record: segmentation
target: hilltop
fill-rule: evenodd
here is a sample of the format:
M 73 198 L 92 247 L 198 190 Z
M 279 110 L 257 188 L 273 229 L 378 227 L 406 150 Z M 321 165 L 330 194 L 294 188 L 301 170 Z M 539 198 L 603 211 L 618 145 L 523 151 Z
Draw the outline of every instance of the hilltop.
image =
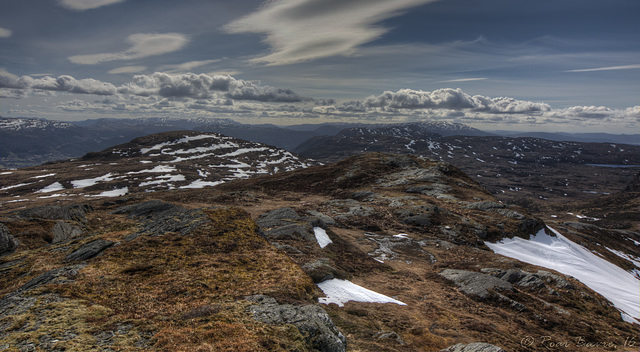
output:
M 580 218 L 570 222 L 556 218 L 541 218 L 518 206 L 505 204 L 458 168 L 445 162 L 408 155 L 370 153 L 323 165 L 282 152 L 278 158 L 264 159 L 278 150 L 213 134 L 179 132 L 151 136 L 67 162 L 11 171 L 12 182 L 37 184 L 6 189 L 0 214 L 0 346 L 8 350 L 122 350 L 345 351 L 462 351 L 547 351 L 551 342 L 558 351 L 629 351 L 637 348 L 638 318 L 633 311 L 637 249 L 631 245 L 640 242 L 638 232 L 606 230 Z M 192 184 L 203 167 L 238 164 L 279 166 L 259 176 L 231 179 L 232 169 L 214 177 L 225 182 L 196 189 L 180 186 Z M 535 264 L 535 253 L 517 260 L 506 251 L 515 244 L 522 245 L 522 251 L 551 245 L 566 265 L 579 255 L 583 264 L 571 275 Z M 78 179 L 76 164 L 92 162 L 100 175 L 113 174 L 82 189 L 67 187 Z M 164 181 L 147 170 L 171 166 L 186 179 L 141 186 L 141 182 Z M 65 188 L 52 192 L 61 196 L 43 198 L 38 191 L 54 180 Z M 599 246 L 610 248 L 610 264 L 585 249 Z M 611 290 L 607 292 L 579 275 L 589 270 Z M 103 194 L 127 184 L 128 194 Z

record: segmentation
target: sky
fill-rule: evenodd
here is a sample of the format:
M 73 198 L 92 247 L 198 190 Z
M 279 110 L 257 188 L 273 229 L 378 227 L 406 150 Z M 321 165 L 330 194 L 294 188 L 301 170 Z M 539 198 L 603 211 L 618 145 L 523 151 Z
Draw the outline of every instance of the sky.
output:
M 353 122 L 386 123 L 425 121 L 446 121 L 462 123 L 485 130 L 640 133 L 640 2 L 636 0 L 279 0 L 265 1 L 237 0 L 0 0 L 0 115 L 4 117 L 34 117 L 69 121 L 99 118 L 174 117 L 230 118 L 245 123 L 298 124 L 302 123 Z

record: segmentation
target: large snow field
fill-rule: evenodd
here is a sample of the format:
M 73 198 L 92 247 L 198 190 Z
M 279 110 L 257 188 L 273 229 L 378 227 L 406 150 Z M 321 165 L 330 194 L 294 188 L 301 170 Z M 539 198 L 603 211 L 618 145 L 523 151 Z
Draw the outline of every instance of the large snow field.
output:
M 600 257 L 583 247 L 571 241 L 554 229 L 549 228 L 556 236 L 549 235 L 542 229 L 528 240 L 520 238 L 505 239 L 496 243 L 484 243 L 496 253 L 528 263 L 555 270 L 566 275 L 572 276 L 603 296 L 611 302 L 621 311 L 624 319 L 630 322 L 640 322 L 640 280 L 632 274 Z

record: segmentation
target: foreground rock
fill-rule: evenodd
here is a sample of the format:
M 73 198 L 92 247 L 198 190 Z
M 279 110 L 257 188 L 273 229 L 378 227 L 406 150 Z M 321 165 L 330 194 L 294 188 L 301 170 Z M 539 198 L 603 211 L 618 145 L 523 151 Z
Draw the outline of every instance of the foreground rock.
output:
M 245 297 L 248 301 L 256 303 L 248 308 L 253 315 L 254 319 L 269 324 L 292 324 L 298 328 L 305 338 L 310 347 L 323 352 L 341 352 L 346 351 L 347 342 L 345 336 L 339 331 L 331 320 L 329 316 L 321 307 L 314 305 L 297 306 L 286 304 L 280 305 L 271 297 L 261 295 Z

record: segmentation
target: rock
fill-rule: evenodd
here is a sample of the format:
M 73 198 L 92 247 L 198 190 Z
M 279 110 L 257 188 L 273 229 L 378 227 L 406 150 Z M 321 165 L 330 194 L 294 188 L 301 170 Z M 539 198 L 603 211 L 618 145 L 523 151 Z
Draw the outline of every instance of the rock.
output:
M 127 214 L 131 218 L 147 218 L 152 217 L 160 213 L 168 211 L 174 210 L 179 207 L 175 205 L 157 200 L 153 200 L 142 203 L 125 206 L 118 208 L 111 213 L 114 214 Z
M 366 201 L 370 201 L 380 197 L 380 194 L 372 191 L 358 191 L 353 193 L 352 192 L 351 198 L 353 199 Z
M 491 201 L 482 201 L 480 202 L 470 203 L 466 205 L 465 204 L 465 208 L 470 209 L 485 211 L 488 211 L 496 209 L 502 209 L 506 207 L 506 205 L 499 203 Z
M 245 299 L 256 304 L 247 307 L 254 319 L 263 323 L 280 325 L 291 324 L 297 328 L 305 338 L 306 343 L 312 348 L 316 349 L 323 352 L 341 352 L 346 351 L 346 338 L 336 327 L 324 309 L 315 305 L 304 305 L 300 306 L 285 304 L 278 304 L 274 298 L 263 295 L 245 297 Z
M 24 210 L 18 213 L 18 217 L 25 218 L 39 218 L 55 220 L 72 220 L 82 222 L 87 222 L 86 213 L 93 211 L 93 210 L 89 205 L 77 204 L 76 205 L 62 206 L 44 206 L 36 207 Z
M 178 233 L 182 235 L 188 235 L 196 228 L 210 221 L 205 213 L 199 209 L 188 209 L 168 203 L 163 202 L 156 200 L 125 206 L 112 211 L 113 214 L 126 214 L 131 218 L 144 220 L 144 225 L 140 231 L 127 237 L 127 241 L 133 240 L 141 234 L 145 234 L 155 236 L 163 235 L 168 232 Z
M 331 226 L 335 226 L 336 224 L 335 220 L 329 216 L 314 210 L 310 210 L 306 212 L 312 216 L 320 220 L 326 224 L 327 225 Z
M 64 242 L 71 239 L 75 238 L 81 235 L 83 231 L 82 229 L 76 226 L 70 224 L 64 221 L 57 221 L 52 230 L 53 238 L 52 243 L 57 243 Z
M 0 224 L 0 255 L 8 254 L 14 251 L 19 245 L 19 241 L 13 237 L 8 228 L 4 224 Z
M 81 261 L 89 259 L 94 257 L 101 253 L 105 249 L 111 247 L 114 243 L 114 242 L 102 239 L 98 239 L 90 242 L 82 246 L 78 249 L 65 257 L 65 260 L 69 262 L 74 261 Z
M 507 352 L 507 351 L 497 346 L 486 343 L 475 342 L 477 343 L 473 343 L 465 345 L 460 343 L 442 350 L 439 352 Z
M 256 221 L 259 226 L 265 228 L 271 228 L 285 225 L 290 224 L 295 221 L 300 219 L 300 216 L 291 208 L 286 207 L 282 208 L 276 209 L 260 216 Z
M 405 224 L 421 227 L 428 227 L 432 225 L 430 217 L 428 214 L 421 214 L 413 216 L 412 216 L 402 219 Z
M 405 345 L 405 343 L 401 337 L 395 332 L 391 331 L 383 331 L 378 333 L 374 336 L 376 339 L 383 340 L 393 340 L 397 342 L 397 343 L 401 345 Z
M 485 298 L 489 297 L 489 290 L 513 290 L 512 284 L 505 280 L 486 274 L 462 270 L 450 269 L 446 269 L 438 274 L 454 282 L 460 289 L 464 293 L 477 296 L 481 298 Z
M 43 285 L 48 284 L 62 277 L 67 279 L 71 279 L 77 275 L 79 271 L 87 265 L 85 264 L 76 264 L 73 265 L 57 268 L 44 273 L 33 279 L 29 281 L 12 293 L 12 295 L 19 294 L 32 289 L 39 287 Z
M 316 284 L 321 282 L 335 278 L 339 278 L 343 279 L 344 277 L 343 273 L 341 273 L 335 268 L 330 265 L 331 261 L 327 258 L 322 258 L 312 262 L 302 265 L 302 269 L 309 275 Z
M 276 240 L 297 240 L 316 241 L 315 235 L 313 229 L 310 225 L 305 223 L 299 224 L 294 224 L 287 225 L 274 228 L 265 232 L 265 236 L 269 241 Z

